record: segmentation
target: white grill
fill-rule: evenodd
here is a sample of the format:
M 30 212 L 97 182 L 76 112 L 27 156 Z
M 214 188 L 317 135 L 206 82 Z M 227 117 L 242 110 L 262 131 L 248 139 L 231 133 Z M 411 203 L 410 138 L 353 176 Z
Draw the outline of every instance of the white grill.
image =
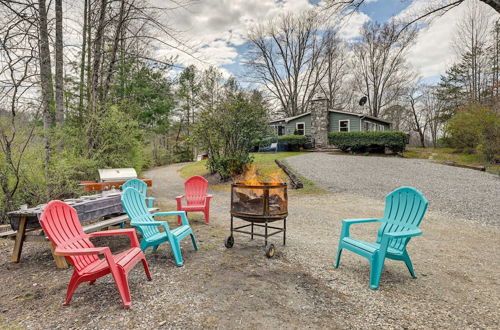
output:
M 133 178 L 137 178 L 137 174 L 135 169 L 133 168 L 118 168 L 114 169 L 100 169 L 98 170 L 99 174 L 99 178 L 100 182 L 126 181 Z

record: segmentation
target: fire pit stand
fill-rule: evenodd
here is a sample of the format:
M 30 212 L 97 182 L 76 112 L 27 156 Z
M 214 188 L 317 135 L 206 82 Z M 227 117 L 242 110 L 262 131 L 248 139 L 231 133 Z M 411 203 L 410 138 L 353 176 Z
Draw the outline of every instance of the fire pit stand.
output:
M 274 256 L 275 252 L 274 244 L 268 244 L 268 238 L 279 233 L 283 233 L 283 245 L 286 245 L 286 219 L 288 214 L 287 209 L 287 185 L 283 183 L 275 184 L 249 185 L 242 183 L 232 184 L 231 191 L 231 217 L 230 236 L 225 239 L 225 246 L 230 249 L 234 244 L 234 238 L 233 233 L 236 232 L 250 235 L 252 240 L 255 236 L 264 237 L 265 243 L 266 255 L 269 259 Z M 251 223 L 235 227 L 234 224 L 234 217 Z M 268 225 L 274 222 L 283 220 L 283 226 L 279 227 Z M 256 233 L 254 227 L 264 228 L 264 233 Z M 244 229 L 249 227 L 250 231 Z

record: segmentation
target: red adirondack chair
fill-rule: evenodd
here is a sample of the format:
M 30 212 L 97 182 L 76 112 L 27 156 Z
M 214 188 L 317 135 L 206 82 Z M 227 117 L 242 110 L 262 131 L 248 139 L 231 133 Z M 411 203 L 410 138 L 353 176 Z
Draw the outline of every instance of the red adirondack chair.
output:
M 65 306 L 69 304 L 75 290 L 80 283 L 87 282 L 92 285 L 97 279 L 111 273 L 114 279 L 121 297 L 124 307 L 129 308 L 131 304 L 131 299 L 127 276 L 128 272 L 141 260 L 147 277 L 151 281 L 151 276 L 145 256 L 141 249 L 134 229 L 110 230 L 88 234 L 84 233 L 76 211 L 66 203 L 59 201 L 51 201 L 45 208 L 40 220 L 43 230 L 55 247 L 55 254 L 63 256 L 74 266 L 74 271 L 68 286 L 66 297 Z M 109 247 L 95 247 L 89 238 L 101 236 L 113 236 L 116 235 L 128 235 L 131 242 L 131 248 L 113 256 Z M 105 257 L 100 260 L 99 255 L 103 255 Z
M 208 224 L 209 222 L 209 205 L 212 195 L 207 195 L 208 181 L 204 178 L 200 176 L 193 176 L 185 181 L 185 194 L 180 196 L 176 196 L 177 204 L 177 211 L 194 212 L 203 212 L 205 217 L 205 223 Z M 184 198 L 186 199 L 187 205 L 182 206 L 182 200 Z M 178 225 L 182 224 L 181 223 L 181 218 L 182 217 L 178 216 Z

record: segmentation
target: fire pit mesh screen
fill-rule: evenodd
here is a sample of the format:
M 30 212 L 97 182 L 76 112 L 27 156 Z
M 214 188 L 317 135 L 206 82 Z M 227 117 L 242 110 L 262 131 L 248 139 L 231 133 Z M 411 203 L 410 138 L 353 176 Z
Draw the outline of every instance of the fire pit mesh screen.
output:
M 286 184 L 273 184 L 251 185 L 246 185 L 242 183 L 232 184 L 232 196 L 231 211 L 235 216 L 266 217 L 272 218 L 275 217 L 282 217 L 287 215 L 287 197 Z

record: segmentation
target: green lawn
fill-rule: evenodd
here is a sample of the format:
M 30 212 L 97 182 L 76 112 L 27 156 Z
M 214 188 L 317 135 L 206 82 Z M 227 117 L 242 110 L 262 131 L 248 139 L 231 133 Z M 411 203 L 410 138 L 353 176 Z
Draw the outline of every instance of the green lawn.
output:
M 429 159 L 438 162 L 453 161 L 459 164 L 478 167 L 485 166 L 488 173 L 498 174 L 500 171 L 500 165 L 494 165 L 486 161 L 483 155 L 477 154 L 468 154 L 460 153 L 456 152 L 454 148 L 430 148 L 412 147 L 407 149 L 403 154 L 404 157 L 409 158 L 414 158 Z
M 202 176 L 208 174 L 208 171 L 205 165 L 206 165 L 206 160 L 202 160 L 202 161 L 193 162 L 181 168 L 180 172 L 180 176 L 185 179 L 195 175 L 199 175 Z
M 263 177 L 267 177 L 276 172 L 284 179 L 286 178 L 286 174 L 279 168 L 275 162 L 276 159 L 280 160 L 288 157 L 303 154 L 305 152 L 279 152 L 277 153 L 253 153 L 254 160 L 253 165 L 256 166 L 258 174 Z M 181 168 L 180 175 L 185 179 L 194 175 L 205 175 L 209 173 L 205 166 L 207 160 L 200 161 L 191 163 Z M 308 194 L 309 193 L 320 193 L 324 191 L 320 188 L 315 186 L 313 182 L 301 177 L 305 188 L 297 190 L 295 192 Z M 221 187 L 213 187 L 217 189 L 225 189 L 222 185 Z

